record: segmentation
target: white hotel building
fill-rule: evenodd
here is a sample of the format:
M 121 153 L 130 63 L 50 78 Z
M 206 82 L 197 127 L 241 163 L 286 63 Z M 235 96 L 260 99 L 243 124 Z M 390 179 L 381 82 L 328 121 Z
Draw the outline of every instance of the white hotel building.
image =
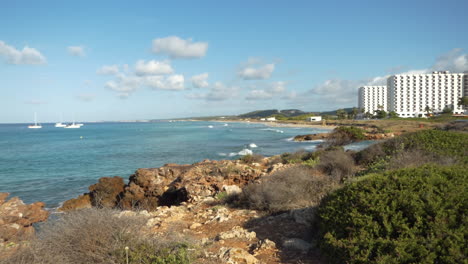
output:
M 459 98 L 463 96 L 464 88 L 464 79 L 466 79 L 463 73 L 451 73 L 447 71 L 435 72 L 431 74 L 416 74 L 394 75 L 390 76 L 387 81 L 388 93 L 387 100 L 388 111 L 394 111 L 401 117 L 413 117 L 424 116 L 426 107 L 429 107 L 434 112 L 442 112 L 447 107 L 452 108 L 453 114 L 462 114 L 464 111 L 462 107 L 458 105 Z
M 383 110 L 387 111 L 387 86 L 364 86 L 359 88 L 358 105 L 360 109 L 364 109 L 364 112 L 367 112 L 373 114 L 375 110 L 379 110 L 379 106 L 383 106 Z

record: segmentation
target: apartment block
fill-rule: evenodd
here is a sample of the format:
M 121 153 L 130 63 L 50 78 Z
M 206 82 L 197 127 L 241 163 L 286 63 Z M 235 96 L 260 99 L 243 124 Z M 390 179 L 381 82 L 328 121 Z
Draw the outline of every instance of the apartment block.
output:
M 395 111 L 401 117 L 414 117 L 423 116 L 426 112 L 426 107 L 428 107 L 434 112 L 441 112 L 446 108 L 451 108 L 454 114 L 463 114 L 463 108 L 458 105 L 458 99 L 468 92 L 468 79 L 466 75 L 462 73 L 451 73 L 447 71 L 436 72 L 436 71 L 430 74 L 400 74 L 390 76 L 387 81 L 388 92 L 387 97 L 387 101 L 388 111 Z
M 373 114 L 375 110 L 379 110 L 379 107 L 384 107 L 381 109 L 387 111 L 387 86 L 364 86 L 359 88 L 358 108 L 364 109 L 364 112 L 368 112 Z

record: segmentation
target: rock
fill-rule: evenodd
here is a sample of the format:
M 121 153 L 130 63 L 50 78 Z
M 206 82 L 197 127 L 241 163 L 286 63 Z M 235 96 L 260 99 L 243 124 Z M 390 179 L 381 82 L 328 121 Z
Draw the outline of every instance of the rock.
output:
M 189 229 L 194 230 L 192 229 L 197 229 L 197 228 L 202 226 L 202 224 L 198 223 L 192 223 L 194 224 L 190 225 Z
M 92 207 L 91 198 L 89 194 L 86 194 L 82 195 L 78 196 L 80 197 L 75 198 L 65 201 L 63 205 L 57 210 L 62 211 L 77 210 L 79 209 L 90 208 Z
M 258 241 L 253 247 L 253 250 L 256 254 L 261 251 L 263 250 L 274 249 L 276 248 L 276 243 L 268 239 Z
M 305 252 L 309 251 L 311 247 L 311 243 L 309 243 L 301 239 L 297 238 L 288 238 L 290 239 L 286 239 L 283 243 L 283 247 L 289 249 L 297 250 Z
M 128 184 L 124 185 L 121 177 L 107 178 L 101 178 L 97 184 L 90 186 L 90 192 L 79 197 L 65 202 L 63 210 L 71 210 L 77 208 L 84 208 L 94 206 L 115 207 L 128 210 L 136 208 L 149 210 L 153 210 L 160 206 L 169 206 L 178 205 L 196 200 L 202 200 L 215 195 L 225 188 L 228 193 L 239 193 L 242 187 L 250 182 L 258 179 L 262 173 L 263 167 L 254 167 L 228 160 L 220 161 L 206 160 L 202 162 L 188 165 L 167 164 L 161 168 L 139 169 L 130 177 Z
M 253 232 L 250 232 L 246 230 L 239 226 L 234 226 L 231 231 L 224 232 L 220 233 L 217 237 L 218 241 L 219 240 L 225 239 L 223 240 L 235 238 L 243 239 L 252 240 L 256 238 L 256 233 L 252 231 Z
M 289 213 L 291 217 L 295 220 L 296 223 L 307 225 L 311 225 L 315 219 L 316 208 L 310 207 L 311 208 L 299 209 L 291 210 Z
M 325 139 L 331 134 L 329 133 L 316 133 L 318 134 L 313 134 L 301 135 L 295 136 L 293 140 L 296 141 L 307 141 L 316 140 Z
M 252 255 L 250 254 L 245 250 L 240 248 L 228 248 L 222 247 L 219 252 L 220 252 L 219 257 L 224 262 L 222 263 L 231 264 L 256 264 L 260 262 Z
M 223 185 L 223 190 L 225 191 L 228 196 L 234 195 L 238 195 L 238 194 L 242 193 L 242 189 L 238 186 L 236 185 L 225 185 L 224 187 Z
M 49 215 L 49 212 L 43 209 L 45 204 L 41 202 L 37 202 L 32 204 L 26 205 L 18 197 L 14 197 L 7 201 L 8 193 L 0 193 L 0 243 L 3 244 L 14 243 L 31 238 L 35 232 L 33 224 L 39 222 L 46 221 Z

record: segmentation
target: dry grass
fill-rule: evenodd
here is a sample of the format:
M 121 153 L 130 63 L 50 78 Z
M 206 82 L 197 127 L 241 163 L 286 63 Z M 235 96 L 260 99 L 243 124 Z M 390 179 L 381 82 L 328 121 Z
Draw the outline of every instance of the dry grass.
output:
M 305 166 L 295 166 L 290 168 L 279 171 L 266 178 L 260 184 L 251 184 L 243 189 L 242 200 L 245 203 L 252 209 L 263 210 L 270 212 L 277 212 L 313 206 L 317 205 L 324 196 L 339 184 L 331 178 Z
M 129 263 L 188 263 L 188 257 L 185 244 L 176 241 L 149 237 L 144 234 L 146 217 L 126 216 L 116 217 L 118 211 L 107 209 L 86 209 L 63 214 L 57 219 L 48 222 L 40 226 L 38 237 L 28 245 L 21 248 L 12 256 L 0 262 L 1 264 L 11 263 L 24 264 L 35 263 L 52 264 L 59 263 L 63 264 L 80 263 L 126 263 L 125 247 L 129 246 Z M 167 259 L 176 261 L 160 262 Z

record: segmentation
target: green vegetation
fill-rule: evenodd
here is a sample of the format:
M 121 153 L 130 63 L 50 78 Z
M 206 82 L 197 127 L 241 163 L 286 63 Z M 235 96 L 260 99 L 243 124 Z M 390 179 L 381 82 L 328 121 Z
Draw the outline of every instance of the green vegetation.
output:
M 354 183 L 348 185 L 328 196 L 319 208 L 320 230 L 322 237 L 321 248 L 337 263 L 466 263 L 467 244 L 465 240 L 468 234 L 468 221 L 466 213 L 468 209 L 468 176 L 464 167 L 449 167 L 426 166 L 418 168 L 405 169 L 387 172 L 383 174 L 369 175 Z
M 358 164 L 367 166 L 367 172 L 379 172 L 387 169 L 420 166 L 427 163 L 435 163 L 444 165 L 452 163 L 457 163 L 468 164 L 468 149 L 465 147 L 468 146 L 468 134 L 465 133 L 439 130 L 426 130 L 407 134 L 370 147 L 356 154 L 356 160 Z
M 342 146 L 347 144 L 365 139 L 365 131 L 362 129 L 357 127 L 349 126 L 342 126 L 335 128 L 331 134 L 330 134 L 326 140 L 325 146 L 327 147 Z

